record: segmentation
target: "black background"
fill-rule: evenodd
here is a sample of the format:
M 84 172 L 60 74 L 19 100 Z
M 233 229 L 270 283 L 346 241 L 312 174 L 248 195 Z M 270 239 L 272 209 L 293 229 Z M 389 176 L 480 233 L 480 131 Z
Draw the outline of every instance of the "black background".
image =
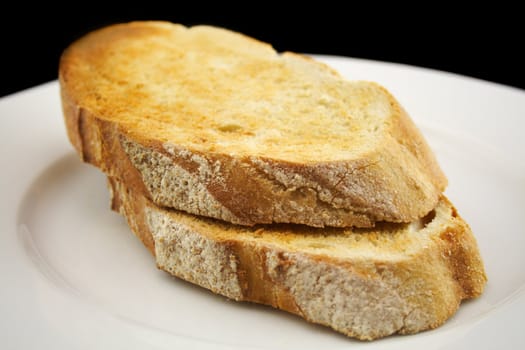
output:
M 357 2 L 299 2 L 295 4 L 246 1 L 237 5 L 229 5 L 224 2 L 215 2 L 211 5 L 187 0 L 183 3 L 171 0 L 167 6 L 143 1 L 140 6 L 129 3 L 112 8 L 109 3 L 78 2 L 54 8 L 48 5 L 37 7 L 20 3 L 5 9 L 0 27 L 2 38 L 0 60 L 1 78 L 0 97 L 56 78 L 58 60 L 63 49 L 74 40 L 87 32 L 108 24 L 133 20 L 160 19 L 191 25 L 196 24 L 212 24 L 236 30 L 270 43 L 278 50 L 339 55 L 403 63 L 458 73 L 525 89 L 525 38 L 524 21 L 519 10 L 507 7 L 493 7 L 460 9 L 427 2 L 402 8 L 399 4 L 387 6 L 375 2 L 364 5 Z

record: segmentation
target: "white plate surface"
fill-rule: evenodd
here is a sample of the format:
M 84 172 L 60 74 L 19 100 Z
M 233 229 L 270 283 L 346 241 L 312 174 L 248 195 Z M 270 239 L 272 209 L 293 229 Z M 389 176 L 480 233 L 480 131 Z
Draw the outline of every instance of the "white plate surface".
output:
M 525 225 L 525 138 L 525 91 L 451 74 L 394 64 L 327 56 L 317 56 L 351 79 L 363 79 L 376 81 L 387 87 L 400 101 L 427 137 L 449 179 L 447 194 L 474 229 L 486 267 L 490 282 L 481 298 L 463 304 L 458 313 L 443 326 L 435 330 L 409 336 L 395 336 L 369 343 L 354 341 L 323 327 L 308 324 L 297 317 L 263 306 L 232 302 L 205 290 L 175 279 L 156 269 L 153 258 L 129 230 L 123 219 L 109 210 L 104 176 L 95 168 L 81 163 L 67 140 L 61 114 L 57 82 L 53 82 L 0 99 L 0 191 L 0 349 L 87 349 L 100 348 L 123 349 L 321 349 L 357 348 L 382 349 L 458 349 L 525 348 Z

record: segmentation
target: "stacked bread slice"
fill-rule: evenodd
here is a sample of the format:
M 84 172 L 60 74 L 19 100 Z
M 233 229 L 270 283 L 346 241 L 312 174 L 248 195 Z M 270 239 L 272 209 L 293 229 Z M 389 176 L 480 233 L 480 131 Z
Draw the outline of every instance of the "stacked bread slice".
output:
M 388 91 L 374 83 L 345 80 L 329 67 L 304 56 L 290 53 L 278 54 L 268 45 L 234 32 L 210 26 L 187 27 L 164 22 L 135 22 L 102 28 L 73 43 L 62 55 L 59 74 L 65 121 L 69 138 L 83 160 L 98 167 L 107 174 L 112 195 L 112 208 L 125 216 L 131 228 L 156 258 L 158 268 L 235 300 L 268 304 L 359 339 L 374 339 L 396 333 L 413 333 L 439 326 L 457 310 L 461 300 L 480 296 L 486 281 L 483 265 L 472 232 L 443 194 L 447 181 L 425 140 L 402 107 Z

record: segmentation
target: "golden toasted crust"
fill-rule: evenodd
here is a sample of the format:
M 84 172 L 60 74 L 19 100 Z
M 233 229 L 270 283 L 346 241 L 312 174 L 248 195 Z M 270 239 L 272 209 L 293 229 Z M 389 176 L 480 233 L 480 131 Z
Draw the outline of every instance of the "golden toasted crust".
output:
M 59 76 L 65 121 L 70 140 L 84 160 L 98 166 L 109 175 L 127 179 L 126 184 L 160 205 L 244 225 L 278 222 L 289 222 L 321 227 L 373 226 L 377 221 L 410 222 L 425 215 L 433 209 L 446 185 L 446 180 L 426 142 L 398 102 L 383 88 L 374 83 L 346 81 L 324 64 L 290 53 L 279 55 L 268 45 L 227 30 L 205 26 L 189 28 L 162 22 L 135 22 L 110 27 L 91 33 L 70 46 L 61 57 Z
M 117 179 L 109 178 L 114 208 L 126 217 L 131 228 L 156 258 L 158 267 L 174 275 L 236 300 L 266 304 L 298 315 L 311 322 L 325 325 L 349 336 L 365 340 L 370 340 L 397 333 L 409 334 L 437 327 L 454 314 L 462 300 L 479 296 L 487 280 L 475 240 L 468 226 L 457 214 L 454 208 L 446 198 L 442 198 L 433 213 L 423 220 L 410 224 L 382 224 L 382 228 L 368 229 L 316 229 L 303 226 L 272 225 L 247 228 L 158 207 L 142 196 L 127 188 Z

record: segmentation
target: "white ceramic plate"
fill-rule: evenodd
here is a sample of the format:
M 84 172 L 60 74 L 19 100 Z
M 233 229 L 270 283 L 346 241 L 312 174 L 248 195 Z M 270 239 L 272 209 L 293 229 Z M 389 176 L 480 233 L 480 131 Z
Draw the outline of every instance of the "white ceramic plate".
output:
M 123 349 L 212 349 L 337 349 L 341 348 L 404 349 L 524 348 L 525 294 L 525 163 L 525 91 L 445 73 L 400 65 L 336 57 L 318 56 L 351 79 L 365 79 L 379 82 L 393 92 L 424 132 L 449 178 L 447 193 L 474 230 L 485 261 L 489 282 L 482 298 L 463 304 L 458 313 L 443 326 L 435 330 L 409 336 L 395 336 L 370 343 L 354 341 L 323 327 L 309 324 L 294 316 L 262 306 L 232 302 L 205 290 L 175 279 L 156 269 L 153 258 L 130 232 L 123 219 L 109 210 L 104 176 L 96 169 L 80 162 L 67 141 L 60 108 L 57 82 L 53 82 L 3 98 L 0 102 L 0 163 L 1 175 L 0 218 L 0 349 L 52 348 L 57 349 L 87 349 L 100 348 Z

